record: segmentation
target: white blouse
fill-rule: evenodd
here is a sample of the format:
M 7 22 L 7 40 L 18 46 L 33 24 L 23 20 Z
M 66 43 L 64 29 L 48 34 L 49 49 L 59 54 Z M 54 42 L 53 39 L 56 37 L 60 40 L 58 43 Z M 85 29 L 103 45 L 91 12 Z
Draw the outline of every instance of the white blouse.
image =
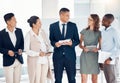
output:
M 39 31 L 39 35 L 37 35 L 33 32 L 32 28 L 27 34 L 25 38 L 25 44 L 24 45 L 25 49 L 24 49 L 27 55 L 32 57 L 37 56 L 39 56 L 38 60 L 37 59 L 37 63 L 43 64 L 47 64 L 48 62 L 47 56 L 41 56 L 40 55 L 39 57 L 40 52 L 35 52 L 37 51 L 30 50 L 30 33 L 31 35 L 36 37 L 40 43 L 41 48 L 40 46 L 41 49 L 39 49 L 43 52 L 47 52 L 46 45 L 44 41 L 43 42 L 43 38 L 41 34 L 41 30 Z

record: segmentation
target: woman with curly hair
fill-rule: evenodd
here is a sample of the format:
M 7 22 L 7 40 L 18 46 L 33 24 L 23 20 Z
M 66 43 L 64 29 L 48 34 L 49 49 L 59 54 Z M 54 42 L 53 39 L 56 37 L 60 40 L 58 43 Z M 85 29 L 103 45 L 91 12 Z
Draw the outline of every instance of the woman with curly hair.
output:
M 87 78 L 88 74 L 91 74 L 92 79 L 92 83 L 97 83 L 97 75 L 99 74 L 100 70 L 99 71 L 98 56 L 98 50 L 100 49 L 101 45 L 101 32 L 99 30 L 100 25 L 98 24 L 100 23 L 99 16 L 96 14 L 91 14 L 89 18 L 88 19 L 88 26 L 87 28 L 82 30 L 80 33 L 81 34 L 80 39 L 80 45 L 79 45 L 82 50 L 83 48 L 83 50 L 80 57 L 80 67 L 81 79 L 81 83 L 87 83 Z

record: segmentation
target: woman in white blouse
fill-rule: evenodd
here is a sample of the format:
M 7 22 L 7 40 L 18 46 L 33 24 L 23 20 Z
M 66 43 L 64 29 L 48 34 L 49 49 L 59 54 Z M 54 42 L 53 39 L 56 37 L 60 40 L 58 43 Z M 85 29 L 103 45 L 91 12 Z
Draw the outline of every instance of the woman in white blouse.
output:
M 49 67 L 49 64 L 48 55 L 51 55 L 48 53 L 49 47 L 50 49 L 50 44 L 49 44 L 45 34 L 43 30 L 41 28 L 41 22 L 39 18 L 40 17 L 34 16 L 32 16 L 32 18 L 31 16 L 29 20 L 28 18 L 28 22 L 31 28 L 32 28 L 27 34 L 25 38 L 25 49 L 26 53 L 28 56 L 27 63 L 28 61 L 28 71 L 30 83 L 46 83 L 47 76 Z

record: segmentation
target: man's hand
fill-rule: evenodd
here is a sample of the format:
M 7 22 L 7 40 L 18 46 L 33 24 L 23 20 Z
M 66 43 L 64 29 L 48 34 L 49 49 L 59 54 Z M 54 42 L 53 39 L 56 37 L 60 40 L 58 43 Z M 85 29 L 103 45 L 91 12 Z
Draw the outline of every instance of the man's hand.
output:
M 55 45 L 56 47 L 60 47 L 62 44 L 58 42 L 56 42 Z
M 11 50 L 9 50 L 8 53 L 8 55 L 12 57 L 13 55 L 14 57 L 14 52 Z
M 72 46 L 72 40 L 71 40 L 67 42 L 64 42 L 64 45 L 67 45 Z
M 18 54 L 21 55 L 22 55 L 22 49 L 18 49 Z
M 109 58 L 105 60 L 104 64 L 110 64 L 111 60 Z

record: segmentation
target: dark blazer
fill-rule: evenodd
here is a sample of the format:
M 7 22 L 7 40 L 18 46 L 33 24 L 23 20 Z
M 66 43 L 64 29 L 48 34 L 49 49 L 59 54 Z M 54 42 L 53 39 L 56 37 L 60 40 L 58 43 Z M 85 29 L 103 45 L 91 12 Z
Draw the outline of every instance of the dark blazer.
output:
M 15 32 L 16 36 L 16 43 L 15 48 L 11 41 L 10 36 L 9 38 L 9 33 L 5 31 L 7 30 L 5 29 L 4 28 L 1 32 L 0 30 L 0 53 L 4 54 L 3 55 L 3 66 L 9 66 L 13 64 L 15 60 L 15 59 L 19 59 L 17 60 L 22 64 L 23 64 L 23 60 L 22 55 L 18 55 L 18 53 L 15 53 L 15 56 L 12 57 L 8 55 L 8 51 L 11 50 L 15 52 L 18 52 L 18 49 L 22 49 L 23 51 L 24 47 L 24 40 L 22 30 L 18 28 L 17 27 Z
M 50 33 L 50 36 L 49 36 L 51 44 L 54 48 L 53 59 L 53 61 L 58 60 L 63 56 L 63 52 L 65 56 L 65 57 L 71 60 L 76 60 L 75 46 L 79 44 L 79 37 L 77 27 L 75 23 L 69 22 L 67 23 L 67 27 L 65 39 L 71 39 L 72 41 L 72 46 L 69 46 L 67 45 L 59 47 L 60 48 L 55 47 L 55 43 L 59 41 L 60 40 L 62 40 L 62 37 L 61 32 L 59 26 L 59 22 L 57 22 L 50 25 L 50 31 L 49 29 Z

